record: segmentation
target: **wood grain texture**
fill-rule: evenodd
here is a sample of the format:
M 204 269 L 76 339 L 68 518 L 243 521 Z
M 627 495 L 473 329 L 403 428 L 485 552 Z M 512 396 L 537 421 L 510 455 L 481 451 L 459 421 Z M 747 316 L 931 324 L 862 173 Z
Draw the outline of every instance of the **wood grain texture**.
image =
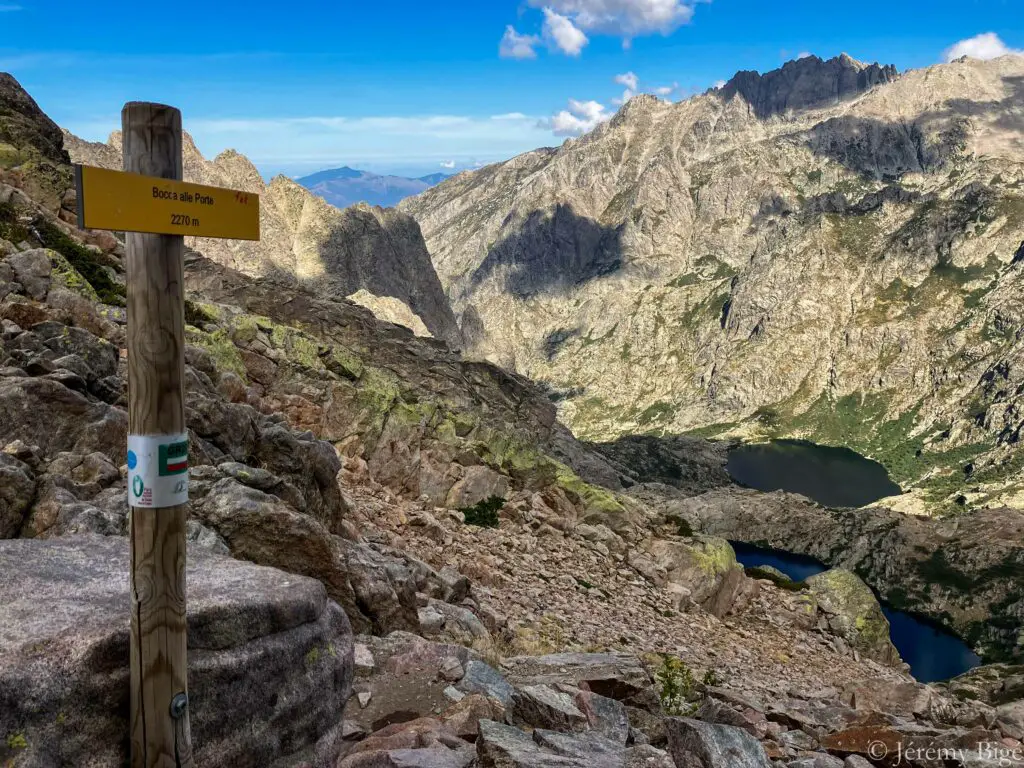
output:
M 132 557 L 131 598 L 131 763 L 134 768 L 180 768 L 193 765 L 188 715 L 175 721 L 170 714 L 172 697 L 187 690 L 187 651 L 185 570 L 187 505 L 160 509 L 132 508 L 130 533 Z M 184 324 L 183 237 L 130 233 L 126 235 L 127 279 L 127 330 L 130 434 L 165 435 L 186 432 L 184 406 Z M 169 106 L 134 102 L 125 105 L 122 114 L 124 171 L 176 180 L 182 179 L 182 131 L 180 111 Z

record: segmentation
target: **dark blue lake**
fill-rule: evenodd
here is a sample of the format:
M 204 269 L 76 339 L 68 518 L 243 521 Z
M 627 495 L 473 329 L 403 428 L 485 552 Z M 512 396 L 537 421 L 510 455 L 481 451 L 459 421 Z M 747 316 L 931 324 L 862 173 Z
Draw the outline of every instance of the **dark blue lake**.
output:
M 727 471 L 738 484 L 763 491 L 783 490 L 804 495 L 825 506 L 836 507 L 854 507 L 866 505 L 886 496 L 897 495 L 902 492 L 899 486 L 891 480 L 884 466 L 847 448 L 823 446 L 800 440 L 776 440 L 772 442 L 742 445 L 730 451 L 727 463 Z
M 902 611 L 895 610 L 883 603 L 883 610 L 890 623 L 892 641 L 904 661 L 908 663 L 915 678 L 926 683 L 949 679 L 980 665 L 982 660 L 960 639 L 941 627 Z M 827 567 L 813 558 L 780 551 L 761 548 L 739 542 L 731 542 L 739 561 L 744 567 L 769 566 L 777 568 L 795 581 L 802 581 L 811 576 L 824 571 Z

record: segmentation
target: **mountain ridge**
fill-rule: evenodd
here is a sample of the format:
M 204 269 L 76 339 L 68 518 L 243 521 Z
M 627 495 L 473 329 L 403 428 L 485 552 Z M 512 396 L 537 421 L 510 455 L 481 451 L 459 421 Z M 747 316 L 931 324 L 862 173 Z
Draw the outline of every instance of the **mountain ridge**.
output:
M 753 71 L 738 71 L 719 91 L 722 98 L 728 99 L 739 94 L 762 119 L 791 110 L 802 110 L 836 103 L 864 92 L 875 86 L 894 81 L 899 75 L 894 65 L 865 64 L 843 53 L 827 61 L 812 55 L 789 61 L 779 68 L 763 74 Z
M 261 240 L 254 242 L 187 237 L 187 245 L 226 265 L 253 276 L 271 276 L 280 281 L 294 281 L 333 296 L 350 296 L 364 290 L 375 296 L 389 297 L 405 304 L 431 334 L 460 349 L 462 345 L 461 334 L 433 268 L 418 226 L 411 218 L 394 210 L 360 204 L 341 211 L 282 174 L 266 183 L 253 163 L 235 150 L 224 150 L 212 160 L 205 159 L 187 132 L 183 138 L 184 180 L 261 194 Z M 64 139 L 73 161 L 119 170 L 121 166 L 121 132 L 113 132 L 106 143 L 85 142 L 64 130 Z M 388 320 L 402 325 L 409 315 L 405 311 L 388 312 L 388 302 L 374 302 L 372 308 Z
M 966 503 L 993 505 L 1024 492 L 1011 478 L 1019 426 L 1014 407 L 999 400 L 1023 375 L 1012 362 L 1021 354 L 1017 330 L 1024 322 L 1014 291 L 1021 280 L 1013 258 L 1024 238 L 1021 221 L 1024 149 L 1021 145 L 1024 58 L 1011 56 L 987 62 L 967 60 L 904 73 L 847 59 L 805 59 L 674 104 L 636 96 L 610 121 L 554 150 L 538 150 L 444 183 L 399 205 L 418 220 L 454 310 L 474 325 L 474 352 L 546 383 L 559 393 L 561 414 L 579 435 L 602 440 L 633 432 L 717 434 L 751 438 L 789 435 L 849 446 L 883 461 L 902 483 L 929 489 L 910 503 L 917 512 L 953 504 L 945 494 L 968 464 L 996 477 Z M 824 94 L 825 106 L 782 110 L 796 94 Z

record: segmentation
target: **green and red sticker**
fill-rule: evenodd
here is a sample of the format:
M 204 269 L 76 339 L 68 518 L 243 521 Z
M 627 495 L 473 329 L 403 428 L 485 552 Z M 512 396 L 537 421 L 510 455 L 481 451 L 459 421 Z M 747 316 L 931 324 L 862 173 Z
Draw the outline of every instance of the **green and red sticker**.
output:
M 179 475 L 188 471 L 188 443 L 187 435 L 185 440 L 169 444 L 160 444 L 159 449 L 159 476 Z
M 129 504 L 134 507 L 149 508 L 163 508 L 177 506 L 188 502 L 188 433 L 173 435 L 129 435 L 127 456 Z

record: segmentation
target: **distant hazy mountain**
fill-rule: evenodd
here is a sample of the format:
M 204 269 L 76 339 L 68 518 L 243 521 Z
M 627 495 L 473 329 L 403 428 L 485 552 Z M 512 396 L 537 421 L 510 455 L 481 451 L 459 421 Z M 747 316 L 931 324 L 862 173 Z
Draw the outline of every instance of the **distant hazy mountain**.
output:
M 321 197 L 334 206 L 344 208 L 362 202 L 384 207 L 393 207 L 406 198 L 418 194 L 450 177 L 450 174 L 436 173 L 417 178 L 375 174 L 346 167 L 321 171 L 298 179 L 298 183 Z

